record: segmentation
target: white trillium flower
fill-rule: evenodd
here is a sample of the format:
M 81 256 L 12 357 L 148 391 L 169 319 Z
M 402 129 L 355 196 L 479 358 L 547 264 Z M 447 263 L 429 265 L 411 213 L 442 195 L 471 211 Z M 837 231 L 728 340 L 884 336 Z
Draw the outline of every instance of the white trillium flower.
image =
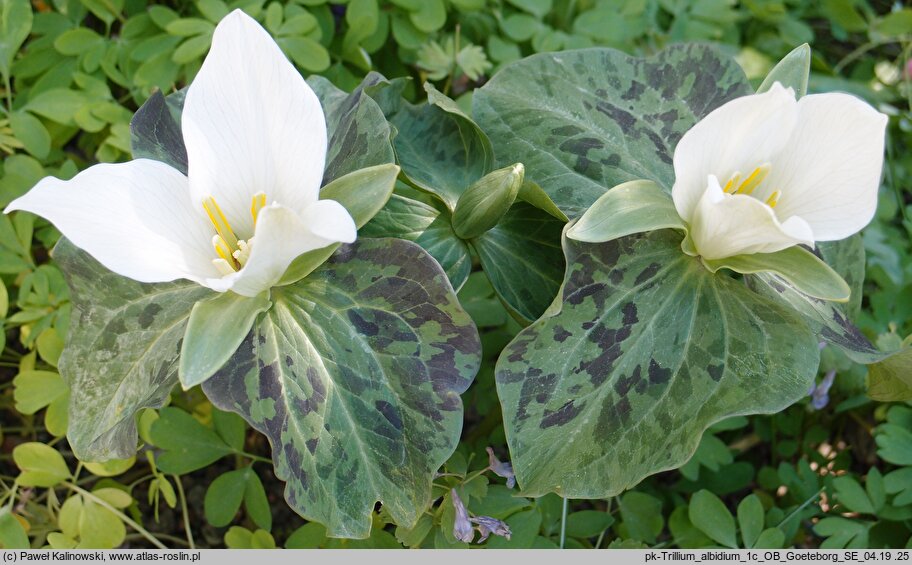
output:
M 859 231 L 869 223 L 875 212 L 883 162 L 886 116 L 851 95 L 835 93 L 808 95 L 797 101 L 793 90 L 775 83 L 769 91 L 732 100 L 710 113 L 682 137 L 674 152 L 675 182 L 671 193 L 678 213 L 689 226 L 689 234 L 697 254 L 711 261 L 741 254 L 771 253 L 799 244 L 813 246 L 816 241 L 841 240 Z
M 263 27 L 238 9 L 224 18 L 215 29 L 211 50 L 187 92 L 182 115 L 182 130 L 189 163 L 187 176 L 165 164 L 147 159 L 93 166 L 66 182 L 48 176 L 4 211 L 23 210 L 45 217 L 75 244 L 113 272 L 143 282 L 161 282 L 186 278 L 219 292 L 230 291 L 252 297 L 276 284 L 291 262 L 301 254 L 338 242 L 350 243 L 356 239 L 356 225 L 348 212 L 339 202 L 318 199 L 327 151 L 327 130 L 320 101 Z

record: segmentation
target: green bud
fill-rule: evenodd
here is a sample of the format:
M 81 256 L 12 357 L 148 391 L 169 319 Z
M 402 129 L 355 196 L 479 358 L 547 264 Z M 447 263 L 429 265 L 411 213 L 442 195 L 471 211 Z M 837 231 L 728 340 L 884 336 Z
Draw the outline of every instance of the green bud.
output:
M 460 197 L 455 208 L 452 221 L 455 233 L 462 239 L 469 239 L 479 236 L 494 227 L 512 206 L 523 183 L 524 175 L 524 167 L 520 162 L 513 165 L 491 172 L 471 185 Z

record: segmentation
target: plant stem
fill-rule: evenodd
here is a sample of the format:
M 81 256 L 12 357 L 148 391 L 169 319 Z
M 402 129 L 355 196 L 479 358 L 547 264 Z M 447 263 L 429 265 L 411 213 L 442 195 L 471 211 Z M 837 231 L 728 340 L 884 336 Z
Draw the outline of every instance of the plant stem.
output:
M 561 521 L 560 542 L 560 549 L 564 549 L 565 545 L 566 533 L 566 524 L 568 512 L 568 498 L 563 498 L 562 515 Z
M 67 482 L 62 484 L 67 488 L 91 500 L 95 503 L 107 509 L 136 531 L 156 547 L 160 549 L 167 550 L 168 548 L 142 526 L 114 507 L 107 502 L 96 496 L 92 493 L 72 483 Z
M 188 508 L 186 498 L 180 477 L 177 475 L 172 475 L 177 487 L 182 509 L 185 530 L 189 547 L 191 549 L 196 549 L 190 525 Z
M 826 487 L 824 486 L 819 489 L 815 494 L 810 497 L 781 521 L 777 525 L 776 527 L 781 529 L 783 525 L 808 506 L 818 498 L 820 494 L 824 491 Z

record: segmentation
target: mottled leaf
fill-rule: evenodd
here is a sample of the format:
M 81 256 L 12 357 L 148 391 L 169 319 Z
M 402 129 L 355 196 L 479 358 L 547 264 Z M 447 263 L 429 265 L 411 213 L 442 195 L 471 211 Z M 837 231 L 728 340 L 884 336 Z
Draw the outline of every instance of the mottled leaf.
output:
M 393 142 L 397 159 L 406 177 L 416 188 L 438 196 L 452 212 L 462 192 L 493 168 L 493 156 L 490 142 L 478 126 L 451 101 L 439 92 L 432 91 L 431 103 L 414 105 L 401 98 L 403 83 L 399 81 L 390 82 L 378 78 L 377 85 L 369 92 L 379 102 L 387 119 L 397 129 Z
M 431 481 L 439 466 L 452 454 L 462 426 L 461 394 L 468 387 L 479 366 L 480 346 L 477 331 L 466 313 L 461 309 L 442 269 L 417 245 L 400 239 L 365 239 L 341 248 L 329 261 L 296 284 L 272 290 L 273 307 L 259 318 L 253 330 L 230 362 L 202 386 L 208 397 L 220 408 L 237 412 L 270 438 L 277 476 L 286 482 L 286 499 L 303 517 L 326 524 L 330 536 L 366 537 L 370 531 L 372 509 L 378 499 L 398 524 L 411 527 L 431 502 Z
M 859 311 L 862 295 L 862 285 L 864 278 L 865 255 L 861 237 L 856 235 L 842 241 L 817 244 L 817 251 L 822 259 L 836 271 L 846 281 L 851 291 L 849 302 L 842 304 L 818 299 L 801 292 L 795 285 L 772 273 L 762 273 L 745 277 L 749 287 L 757 292 L 792 308 L 800 314 L 820 339 L 839 348 L 852 360 L 859 363 L 868 364 L 882 360 L 891 353 L 877 350 L 850 320 Z
M 147 158 L 163 162 L 186 174 L 188 166 L 188 160 L 179 119 L 183 97 L 166 99 L 160 91 L 156 91 L 136 112 L 130 122 L 131 140 L 131 147 L 134 158 Z
M 67 344 L 60 358 L 59 369 L 71 388 L 70 415 L 67 436 L 74 453 L 81 459 L 95 461 L 130 457 L 136 452 L 137 432 L 133 416 L 144 407 L 161 407 L 177 380 L 178 358 L 185 327 L 193 304 L 199 300 L 212 296 L 212 292 L 195 283 L 183 280 L 169 283 L 144 284 L 113 273 L 64 238 L 55 247 L 53 256 L 64 272 L 71 291 L 73 311 Z
M 552 491 L 574 498 L 605 498 L 631 487 L 648 475 L 684 464 L 693 453 L 704 430 L 713 423 L 734 415 L 777 412 L 806 395 L 817 369 L 819 354 L 816 339 L 796 312 L 747 290 L 742 283 L 720 274 L 712 275 L 697 260 L 680 253 L 680 233 L 663 230 L 594 245 L 563 240 L 568 265 L 559 299 L 543 318 L 524 330 L 502 352 L 496 368 L 497 383 L 516 478 L 525 495 L 538 496 Z
M 497 226 L 471 241 L 485 272 L 498 295 L 514 316 L 527 323 L 537 319 L 553 300 L 559 288 L 564 268 L 563 254 L 560 248 L 560 235 L 564 223 L 552 216 L 524 202 L 518 202 L 510 209 Z
M 456 236 L 453 230 L 450 212 L 441 204 L 436 206 L 397 194 L 394 194 L 383 209 L 359 232 L 359 236 L 376 238 L 393 237 L 413 241 L 430 253 L 442 266 L 454 288 L 458 290 L 466 281 L 471 271 L 471 258 L 468 245 Z
M 569 217 L 579 216 L 608 189 L 630 180 L 647 179 L 669 190 L 673 182 L 672 153 L 677 142 L 684 133 L 709 112 L 732 99 L 752 92 L 739 65 L 710 46 L 700 45 L 675 45 L 647 59 L 634 58 L 614 49 L 598 48 L 535 55 L 506 66 L 473 96 L 474 117 L 483 124 L 495 148 L 498 167 L 521 161 L 526 167 L 527 177 L 537 182 Z
M 370 75 L 350 95 L 338 89 L 328 80 L 319 76 L 313 76 L 308 79 L 308 84 L 314 89 L 322 104 L 328 128 L 328 149 L 323 184 L 328 183 L 344 175 L 362 168 L 395 162 L 391 141 L 391 130 L 379 106 L 368 96 L 364 93 L 364 88 L 377 79 Z

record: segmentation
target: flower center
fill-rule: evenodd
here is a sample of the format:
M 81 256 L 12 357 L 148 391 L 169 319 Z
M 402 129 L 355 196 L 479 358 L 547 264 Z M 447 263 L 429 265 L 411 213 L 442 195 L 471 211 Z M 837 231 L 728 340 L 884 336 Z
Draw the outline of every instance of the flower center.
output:
M 729 180 L 724 184 L 723 191 L 727 194 L 740 194 L 751 195 L 755 190 L 765 179 L 769 173 L 771 168 L 768 163 L 757 167 L 742 181 L 742 173 L 736 171 Z M 768 206 L 775 208 L 781 195 L 781 190 L 774 190 L 765 201 Z
M 249 258 L 253 240 L 252 236 L 246 240 L 239 239 L 235 233 L 214 197 L 210 196 L 203 200 L 203 207 L 216 230 L 216 235 L 213 236 L 212 243 L 218 257 L 212 261 L 222 275 L 229 275 L 242 269 Z M 253 196 L 251 206 L 251 213 L 255 227 L 259 211 L 266 205 L 266 195 L 262 191 Z

